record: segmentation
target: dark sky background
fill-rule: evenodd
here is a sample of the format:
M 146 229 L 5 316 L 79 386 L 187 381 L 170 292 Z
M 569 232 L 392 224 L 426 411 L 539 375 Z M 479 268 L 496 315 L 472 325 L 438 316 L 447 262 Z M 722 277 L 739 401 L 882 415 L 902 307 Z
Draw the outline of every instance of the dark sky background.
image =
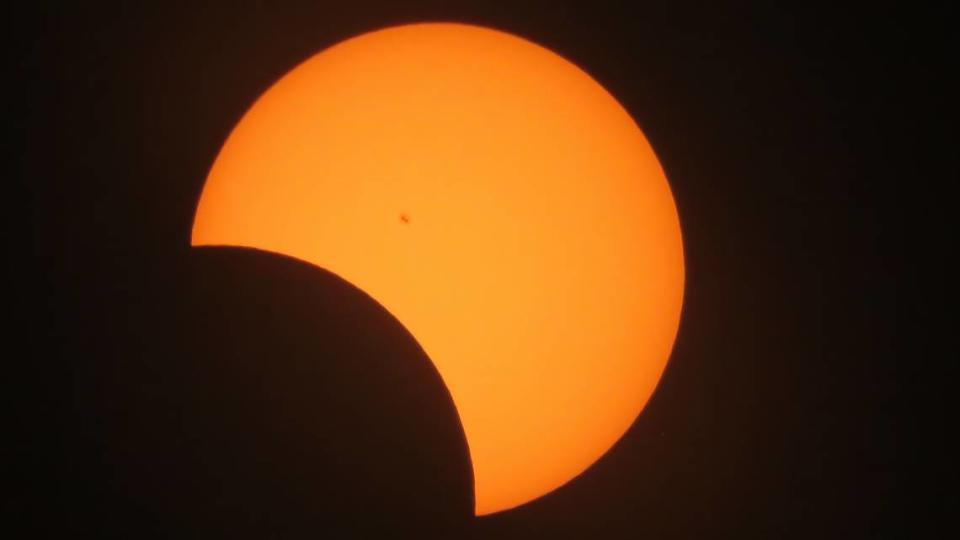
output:
M 924 352 L 905 347 L 902 326 L 924 310 L 906 299 L 902 282 L 911 272 L 904 221 L 918 210 L 903 185 L 922 190 L 921 125 L 945 75 L 931 52 L 945 44 L 944 14 L 776 4 L 600 3 L 356 2 L 232 2 L 142 7 L 123 3 L 40 7 L 7 17 L 15 97 L 8 105 L 18 202 L 29 214 L 27 287 L 13 283 L 10 304 L 24 328 L 27 405 L 15 409 L 14 429 L 26 431 L 6 448 L 19 486 L 5 497 L 6 514 L 50 534 L 113 538 L 305 538 L 358 536 L 438 538 L 899 538 L 957 504 L 955 467 L 923 477 L 911 397 L 919 381 L 910 367 Z M 433 366 L 404 328 L 369 297 L 330 274 L 281 257 L 237 249 L 189 249 L 193 209 L 209 167 L 228 133 L 257 96 L 301 60 L 347 37 L 389 25 L 426 20 L 460 21 L 495 27 L 540 43 L 583 67 L 622 103 L 646 133 L 671 181 L 684 232 L 688 279 L 682 324 L 671 361 L 652 400 L 623 439 L 587 472 L 543 499 L 493 517 L 473 519 L 470 461 L 454 407 Z

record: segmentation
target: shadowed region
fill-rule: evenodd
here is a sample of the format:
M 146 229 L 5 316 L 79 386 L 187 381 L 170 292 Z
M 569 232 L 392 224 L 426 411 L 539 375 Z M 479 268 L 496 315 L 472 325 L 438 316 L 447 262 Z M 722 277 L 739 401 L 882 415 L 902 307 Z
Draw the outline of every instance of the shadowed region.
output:
M 105 456 L 113 470 L 110 489 L 128 508 L 112 522 L 119 528 L 132 520 L 142 538 L 144 526 L 159 536 L 295 538 L 328 534 L 391 534 L 403 532 L 435 537 L 453 534 L 469 524 L 473 506 L 472 474 L 464 436 L 452 401 L 433 365 L 410 335 L 386 311 L 366 295 L 330 273 L 286 257 L 238 248 L 195 249 L 177 279 L 178 298 L 155 298 L 167 317 L 146 342 L 122 341 L 128 359 L 111 380 L 102 380 L 98 408 L 104 423 Z M 145 324 L 155 324 L 154 306 L 142 305 L 130 314 Z

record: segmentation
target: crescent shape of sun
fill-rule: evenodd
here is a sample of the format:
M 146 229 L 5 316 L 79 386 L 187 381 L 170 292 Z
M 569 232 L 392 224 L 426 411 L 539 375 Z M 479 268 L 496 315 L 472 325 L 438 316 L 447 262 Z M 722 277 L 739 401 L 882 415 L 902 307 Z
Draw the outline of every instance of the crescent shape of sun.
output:
M 435 365 L 449 391 L 462 423 L 474 472 L 476 515 L 485 515 L 517 506 L 558 488 L 588 468 L 621 437 L 643 409 L 666 366 L 679 325 L 684 283 L 683 247 L 677 210 L 665 175 L 643 132 L 613 97 L 579 67 L 547 49 L 507 33 L 464 24 L 426 23 L 388 28 L 351 38 L 320 52 L 285 75 L 255 102 L 230 134 L 211 168 L 199 201 L 192 232 L 193 246 L 242 246 L 283 254 L 329 270 L 367 293 L 403 324 Z

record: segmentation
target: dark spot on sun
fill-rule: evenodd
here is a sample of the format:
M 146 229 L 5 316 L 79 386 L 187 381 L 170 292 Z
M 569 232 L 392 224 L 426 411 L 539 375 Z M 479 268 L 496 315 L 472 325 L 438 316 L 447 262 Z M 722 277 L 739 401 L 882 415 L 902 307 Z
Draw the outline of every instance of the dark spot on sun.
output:
M 410 222 L 410 216 L 406 213 L 401 213 L 399 217 L 400 217 L 400 221 L 405 224 L 409 224 Z

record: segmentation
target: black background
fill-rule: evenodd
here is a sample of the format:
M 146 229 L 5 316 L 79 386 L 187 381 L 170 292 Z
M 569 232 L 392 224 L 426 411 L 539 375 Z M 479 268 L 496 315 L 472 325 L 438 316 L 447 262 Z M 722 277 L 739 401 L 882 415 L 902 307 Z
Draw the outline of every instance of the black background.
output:
M 957 503 L 953 468 L 920 480 L 910 393 L 918 383 L 901 326 L 924 310 L 904 299 L 903 278 L 910 274 L 903 223 L 918 211 L 903 185 L 923 188 L 919 156 L 924 122 L 944 76 L 932 53 L 945 43 L 944 14 L 797 4 L 583 3 L 351 2 L 324 2 L 43 6 L 7 17 L 14 78 L 6 123 L 15 130 L 16 204 L 29 212 L 27 287 L 11 281 L 11 309 L 23 324 L 29 381 L 27 405 L 14 408 L 16 426 L 26 434 L 7 446 L 15 477 L 26 481 L 6 498 L 7 513 L 49 533 L 129 538 L 273 538 L 334 536 L 523 538 L 902 537 Z M 624 438 L 592 468 L 559 490 L 520 508 L 487 518 L 473 519 L 470 461 L 452 402 L 430 362 L 402 326 L 365 295 L 332 275 L 281 257 L 243 250 L 188 248 L 192 214 L 206 174 L 226 135 L 256 97 L 296 64 L 341 39 L 384 26 L 426 20 L 460 21 L 495 27 L 541 43 L 587 70 L 629 110 L 652 143 L 671 182 L 682 221 L 688 276 L 682 324 L 671 362 L 652 400 Z

